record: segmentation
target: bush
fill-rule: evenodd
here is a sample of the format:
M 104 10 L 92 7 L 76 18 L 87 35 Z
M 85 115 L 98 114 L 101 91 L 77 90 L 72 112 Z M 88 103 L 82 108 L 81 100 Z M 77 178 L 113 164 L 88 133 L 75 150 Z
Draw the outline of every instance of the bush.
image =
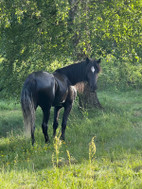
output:
M 137 65 L 134 65 L 130 62 L 126 62 L 126 60 L 123 62 L 121 62 L 113 56 L 111 55 L 109 55 L 106 57 L 107 58 L 102 60 L 102 64 L 101 65 L 102 71 L 98 80 L 98 85 L 100 89 L 109 88 L 117 88 L 122 89 L 130 87 L 132 88 L 135 87 L 142 87 L 142 66 L 139 62 Z

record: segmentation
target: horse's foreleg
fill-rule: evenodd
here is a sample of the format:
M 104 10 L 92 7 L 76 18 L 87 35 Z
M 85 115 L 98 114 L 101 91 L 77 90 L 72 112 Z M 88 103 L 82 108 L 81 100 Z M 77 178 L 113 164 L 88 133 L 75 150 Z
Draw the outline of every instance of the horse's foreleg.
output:
M 63 107 L 60 106 L 58 106 L 54 108 L 54 117 L 53 130 L 53 136 L 54 138 L 56 134 L 56 130 L 58 127 L 58 120 L 60 109 Z
M 45 143 L 47 143 L 49 141 L 48 130 L 48 122 L 50 114 L 50 108 L 46 110 L 43 110 L 43 116 L 42 129 L 45 139 Z
M 62 129 L 61 140 L 65 140 L 65 131 L 66 127 L 69 114 L 72 108 L 72 104 L 69 104 L 65 106 L 64 111 L 62 123 Z

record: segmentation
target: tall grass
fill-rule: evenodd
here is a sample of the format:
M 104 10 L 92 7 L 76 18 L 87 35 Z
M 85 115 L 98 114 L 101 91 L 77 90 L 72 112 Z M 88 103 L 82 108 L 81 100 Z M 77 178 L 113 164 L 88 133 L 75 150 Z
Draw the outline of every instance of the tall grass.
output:
M 0 101 L 0 188 L 13 189 L 18 188 L 22 189 L 41 188 L 94 188 L 135 188 L 142 188 L 142 125 L 141 114 L 142 116 L 142 90 L 116 91 L 112 91 L 98 92 L 98 96 L 103 107 L 103 110 L 95 109 L 90 109 L 81 113 L 78 109 L 77 103 L 75 103 L 69 119 L 66 131 L 66 141 L 62 143 L 59 139 L 60 131 L 60 126 L 58 129 L 58 135 L 54 140 L 52 137 L 52 128 L 53 112 L 52 110 L 49 125 L 50 144 L 44 144 L 44 139 L 41 128 L 42 113 L 39 108 L 36 114 L 36 127 L 35 136 L 36 142 L 33 148 L 29 139 L 24 138 L 23 133 L 22 113 L 19 104 L 16 104 L 11 101 Z M 61 116 L 59 121 L 61 124 Z

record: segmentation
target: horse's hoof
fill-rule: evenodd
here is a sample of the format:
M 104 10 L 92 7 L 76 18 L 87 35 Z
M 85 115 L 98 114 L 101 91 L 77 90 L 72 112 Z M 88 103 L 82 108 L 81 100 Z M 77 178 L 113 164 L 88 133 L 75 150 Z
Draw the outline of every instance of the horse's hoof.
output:
M 65 137 L 63 135 L 62 137 L 61 135 L 60 140 L 65 141 Z
M 49 138 L 48 140 L 45 140 L 46 145 L 47 144 L 51 143 L 50 142 Z

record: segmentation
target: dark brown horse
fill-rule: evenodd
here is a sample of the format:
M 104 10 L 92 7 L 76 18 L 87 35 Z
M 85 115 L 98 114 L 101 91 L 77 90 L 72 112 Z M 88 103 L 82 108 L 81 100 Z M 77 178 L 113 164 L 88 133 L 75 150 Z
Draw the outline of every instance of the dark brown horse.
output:
M 24 123 L 27 135 L 31 135 L 33 145 L 35 140 L 34 138 L 35 122 L 35 112 L 37 107 L 40 106 L 43 112 L 43 117 L 42 128 L 45 139 L 45 143 L 49 141 L 48 132 L 47 133 L 48 127 L 48 123 L 50 112 L 51 107 L 54 106 L 54 115 L 53 132 L 53 136 L 57 135 L 56 134 L 56 130 L 58 126 L 58 122 L 59 110 L 64 106 L 64 111 L 62 123 L 62 128 L 61 139 L 65 141 L 65 131 L 67 123 L 68 116 L 72 108 L 72 105 L 75 99 L 76 95 L 76 90 L 74 86 L 77 83 L 83 81 L 87 81 L 92 91 L 96 90 L 97 86 L 96 87 L 97 81 L 97 76 L 100 70 L 100 65 L 99 67 L 100 60 L 92 60 L 87 58 L 86 60 L 79 63 L 73 64 L 63 68 L 57 70 L 52 74 L 42 71 L 33 73 L 28 76 L 24 84 L 21 95 L 21 103 L 24 119 Z

